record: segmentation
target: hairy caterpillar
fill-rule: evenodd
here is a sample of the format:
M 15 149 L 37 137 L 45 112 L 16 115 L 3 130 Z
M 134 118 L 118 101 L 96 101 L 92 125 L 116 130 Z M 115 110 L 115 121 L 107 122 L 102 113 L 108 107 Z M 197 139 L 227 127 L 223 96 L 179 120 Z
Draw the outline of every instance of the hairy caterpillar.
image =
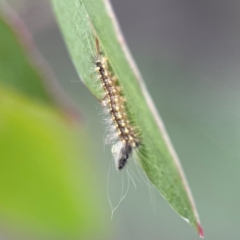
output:
M 101 83 L 101 85 L 104 91 L 104 96 L 101 103 L 109 114 L 109 118 L 108 122 L 109 126 L 109 133 L 107 137 L 107 143 L 113 143 L 112 152 L 114 157 L 116 168 L 119 170 L 123 169 L 127 162 L 127 161 L 133 150 L 137 148 L 140 144 L 138 136 L 135 129 L 130 122 L 128 117 L 128 113 L 126 107 L 126 100 L 123 96 L 122 89 L 119 85 L 119 81 L 116 75 L 113 74 L 111 68 L 110 70 L 109 63 L 107 57 L 104 57 L 102 52 L 100 50 L 100 46 L 98 38 L 95 35 L 96 39 L 96 55 L 94 58 L 95 70 Z

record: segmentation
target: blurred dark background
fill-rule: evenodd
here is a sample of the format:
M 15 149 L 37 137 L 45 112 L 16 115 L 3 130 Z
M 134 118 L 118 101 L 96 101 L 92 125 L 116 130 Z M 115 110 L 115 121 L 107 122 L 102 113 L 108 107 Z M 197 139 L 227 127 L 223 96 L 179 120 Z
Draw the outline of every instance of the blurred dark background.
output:
M 239 209 L 240 195 L 239 187 L 240 151 L 239 145 L 240 139 L 240 80 L 240 1 L 202 0 L 112 0 L 113 6 L 130 49 L 139 67 L 151 95 L 159 111 L 181 161 L 194 196 L 207 239 L 216 240 L 239 240 L 240 207 Z M 41 53 L 51 66 L 63 88 L 76 102 L 84 118 L 84 122 L 90 133 L 93 147 L 96 151 L 93 166 L 99 170 L 101 174 L 102 190 L 105 194 L 107 203 L 107 176 L 111 156 L 108 148 L 104 151 L 103 142 L 104 128 L 101 122 L 100 109 L 97 102 L 79 80 L 72 64 L 64 43 L 54 19 L 49 1 L 25 0 L 12 0 L 8 1 L 24 21 L 30 30 Z M 168 205 L 156 191 L 154 208 L 146 186 L 138 184 L 136 191 L 132 186 L 127 196 L 115 213 L 111 221 L 111 212 L 109 206 L 109 239 L 133 239 L 144 240 L 167 239 L 190 240 L 199 238 L 194 232 Z M 2 236 L 1 239 L 9 239 Z M 114 181 L 110 184 L 114 186 Z

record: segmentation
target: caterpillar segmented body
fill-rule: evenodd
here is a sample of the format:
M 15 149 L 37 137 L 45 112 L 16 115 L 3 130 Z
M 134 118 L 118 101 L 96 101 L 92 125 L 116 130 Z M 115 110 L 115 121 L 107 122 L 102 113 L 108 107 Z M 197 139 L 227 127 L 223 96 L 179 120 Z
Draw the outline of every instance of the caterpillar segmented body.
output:
M 119 170 L 123 169 L 126 164 L 129 157 L 133 150 L 133 149 L 137 148 L 140 144 L 136 131 L 130 122 L 128 118 L 128 114 L 126 108 L 126 100 L 123 96 L 121 87 L 119 86 L 119 82 L 117 76 L 112 74 L 111 68 L 110 70 L 108 60 L 103 54 L 100 50 L 99 42 L 96 36 L 96 50 L 97 54 L 94 59 L 95 69 L 104 91 L 104 96 L 101 102 L 104 107 L 105 107 L 109 114 L 110 127 L 111 129 L 107 142 L 113 143 L 112 151 L 117 169 Z

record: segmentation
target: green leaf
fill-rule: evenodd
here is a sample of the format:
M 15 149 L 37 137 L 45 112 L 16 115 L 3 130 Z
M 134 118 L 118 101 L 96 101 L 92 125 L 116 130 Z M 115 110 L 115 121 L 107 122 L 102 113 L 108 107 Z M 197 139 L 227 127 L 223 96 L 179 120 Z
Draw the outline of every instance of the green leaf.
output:
M 0 31 L 1 35 L 0 40 L 0 83 L 4 86 L 20 92 L 32 98 L 32 100 L 39 101 L 67 111 L 74 111 L 74 108 L 58 84 L 54 77 L 54 75 L 49 67 L 42 58 L 35 46 L 31 36 L 23 22 L 12 9 L 1 9 L 2 5 L 0 7 Z
M 43 100 L 47 102 L 51 102 L 51 99 L 46 90 L 43 84 L 42 77 L 36 68 L 28 55 L 24 45 L 24 38 L 26 34 L 25 29 L 18 29 L 22 36 L 18 36 L 16 30 L 12 27 L 10 25 L 1 15 L 0 18 L 0 30 L 1 34 L 0 43 L 0 75 L 1 83 L 9 87 L 17 89 L 32 96 Z M 30 46 L 28 46 L 30 51 Z
M 108 58 L 113 71 L 118 77 L 124 96 L 127 100 L 127 106 L 130 110 L 131 114 L 130 118 L 135 122 L 138 129 L 140 129 L 142 144 L 139 149 L 138 160 L 144 171 L 150 180 L 168 202 L 180 215 L 191 223 L 202 237 L 203 234 L 191 194 L 182 170 L 177 156 L 174 151 L 162 122 L 148 93 L 144 83 L 128 51 L 116 21 L 114 14 L 108 1 L 84 0 L 52 0 L 55 12 L 64 37 L 74 64 L 83 82 L 99 100 L 101 96 L 95 82 L 92 70 L 94 66 L 91 61 L 95 51 L 95 38 L 94 31 L 100 41 L 101 49 Z
M 0 132 L 1 136 L 0 141 L 0 217 L 2 222 L 14 225 L 20 231 L 49 233 L 71 236 L 77 234 L 83 236 L 93 236 L 97 233 L 101 232 L 104 225 L 104 213 L 100 200 L 97 205 L 92 195 L 99 195 L 96 184 L 91 175 L 88 174 L 91 167 L 86 159 L 89 159 L 89 155 L 85 153 L 88 148 L 86 135 L 83 131 L 78 135 L 75 133 L 76 129 L 70 130 L 68 125 L 52 108 L 48 108 L 44 105 L 37 104 L 30 101 L 21 95 L 0 88 Z

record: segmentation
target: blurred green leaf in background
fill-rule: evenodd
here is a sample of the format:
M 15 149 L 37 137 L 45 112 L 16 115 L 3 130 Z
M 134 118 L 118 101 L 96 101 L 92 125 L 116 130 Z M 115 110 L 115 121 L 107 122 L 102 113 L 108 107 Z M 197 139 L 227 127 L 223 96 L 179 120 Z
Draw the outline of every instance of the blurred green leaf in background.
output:
M 99 237 L 104 234 L 105 217 L 103 204 L 101 202 L 101 192 L 97 187 L 97 174 L 90 175 L 88 170 L 95 171 L 89 163 L 89 158 L 93 157 L 85 150 L 89 148 L 88 137 L 85 133 L 82 124 L 78 123 L 78 119 L 72 119 L 72 112 L 74 108 L 68 104 L 69 108 L 63 108 L 49 90 L 49 79 L 37 68 L 33 57 L 29 53 L 34 52 L 36 58 L 36 51 L 33 44 L 26 40 L 30 37 L 20 19 L 9 9 L 3 9 L 0 18 L 0 147 L 0 218 L 2 226 L 8 234 L 16 237 L 13 239 L 20 239 L 20 236 L 32 235 L 50 237 L 50 239 L 64 237 L 68 239 L 75 236 L 81 236 L 85 239 Z M 97 203 L 93 196 L 99 196 Z M 65 99 L 62 94 L 61 102 Z

